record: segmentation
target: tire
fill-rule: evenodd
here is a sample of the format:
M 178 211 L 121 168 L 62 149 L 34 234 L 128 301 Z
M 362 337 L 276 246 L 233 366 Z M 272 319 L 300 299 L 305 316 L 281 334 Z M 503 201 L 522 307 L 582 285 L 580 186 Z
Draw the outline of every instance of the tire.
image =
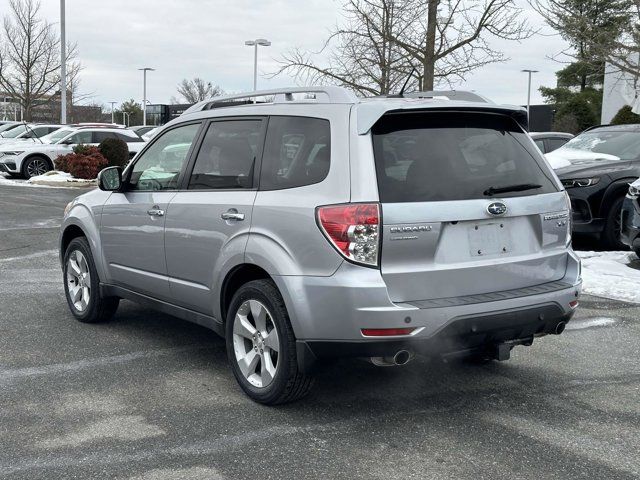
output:
M 233 373 L 242 390 L 253 400 L 261 404 L 274 405 L 295 401 L 306 395 L 312 387 L 313 379 L 299 371 L 296 354 L 296 341 L 282 297 L 274 283 L 269 280 L 256 280 L 244 284 L 235 294 L 230 305 L 225 326 L 227 354 Z
M 70 311 L 78 321 L 85 323 L 94 323 L 105 322 L 111 319 L 117 310 L 119 303 L 119 297 L 104 297 L 100 295 L 98 275 L 88 242 L 85 237 L 77 237 L 71 241 L 64 255 L 63 273 L 64 291 Z
M 34 176 L 43 174 L 51 170 L 51 166 L 50 161 L 46 158 L 39 155 L 29 157 L 29 158 L 23 161 L 21 169 L 22 175 L 24 178 L 29 179 Z
M 601 241 L 603 247 L 610 250 L 628 250 L 627 246 L 621 242 L 620 234 L 621 232 L 621 215 L 622 205 L 624 201 L 624 197 L 620 197 L 614 201 L 610 208 L 606 218 L 604 230 L 602 234 Z

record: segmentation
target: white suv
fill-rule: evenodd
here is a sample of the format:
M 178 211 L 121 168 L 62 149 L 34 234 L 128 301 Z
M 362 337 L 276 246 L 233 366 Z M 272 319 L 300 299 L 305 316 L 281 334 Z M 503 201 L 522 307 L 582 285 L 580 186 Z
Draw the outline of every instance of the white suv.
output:
M 39 139 L 36 143 L 17 142 L 0 145 L 0 172 L 6 172 L 13 175 L 20 175 L 26 178 L 41 175 L 54 168 L 54 160 L 59 156 L 72 152 L 73 147 L 79 144 L 98 146 L 105 138 L 119 138 L 127 143 L 131 158 L 146 144 L 135 132 L 123 129 L 98 127 L 89 128 L 85 127 L 74 128 L 70 127 L 64 127 Z

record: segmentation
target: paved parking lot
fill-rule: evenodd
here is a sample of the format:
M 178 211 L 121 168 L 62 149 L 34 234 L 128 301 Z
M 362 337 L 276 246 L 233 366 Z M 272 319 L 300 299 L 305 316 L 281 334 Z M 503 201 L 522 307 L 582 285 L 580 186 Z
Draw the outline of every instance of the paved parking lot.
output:
M 511 361 L 480 366 L 432 363 L 417 360 L 403 368 L 379 368 L 360 360 L 329 364 L 320 374 L 311 396 L 300 402 L 275 408 L 254 404 L 242 394 L 227 366 L 223 341 L 201 327 L 124 302 L 112 323 L 86 326 L 73 320 L 65 303 L 56 248 L 57 226 L 66 202 L 78 194 L 77 190 L 0 185 L 0 478 L 245 479 L 361 478 L 372 479 L 531 479 L 552 478 L 627 479 L 640 477 L 640 309 L 635 305 L 585 296 L 579 313 L 563 335 L 544 338 L 529 348 L 515 348 Z

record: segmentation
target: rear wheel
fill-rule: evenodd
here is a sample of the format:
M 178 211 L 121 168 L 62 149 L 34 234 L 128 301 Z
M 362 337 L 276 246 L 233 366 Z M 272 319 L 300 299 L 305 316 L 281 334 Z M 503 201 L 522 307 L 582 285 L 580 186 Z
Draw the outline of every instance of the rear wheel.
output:
M 47 172 L 51 170 L 50 164 L 48 160 L 41 156 L 34 156 L 27 159 L 23 162 L 22 169 L 22 175 L 27 179 L 36 176 L 42 175 Z
M 256 402 L 271 405 L 285 403 L 299 399 L 308 393 L 312 385 L 312 379 L 298 370 L 295 338 L 284 302 L 276 286 L 269 280 L 256 280 L 243 285 L 234 296 L 229 309 L 226 324 L 226 342 L 228 358 L 237 381 L 246 394 Z
M 110 320 L 118 308 L 119 298 L 115 297 L 104 297 L 100 295 L 99 286 L 99 279 L 87 240 L 83 237 L 78 237 L 71 241 L 65 253 L 63 271 L 65 295 L 71 312 L 76 319 L 84 323 L 96 323 Z
M 621 214 L 624 197 L 620 197 L 614 201 L 607 215 L 605 226 L 602 236 L 602 243 L 605 248 L 613 250 L 628 250 L 628 248 L 621 240 Z

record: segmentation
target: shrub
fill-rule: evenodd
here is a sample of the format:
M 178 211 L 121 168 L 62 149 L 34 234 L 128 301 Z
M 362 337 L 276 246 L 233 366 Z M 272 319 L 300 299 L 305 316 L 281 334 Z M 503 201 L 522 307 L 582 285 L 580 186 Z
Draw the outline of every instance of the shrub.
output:
M 86 179 L 92 179 L 96 178 L 99 171 L 108 166 L 108 161 L 100 152 L 96 147 L 82 146 L 83 148 L 79 151 L 85 153 L 79 153 L 75 152 L 60 156 L 54 161 L 55 169 L 69 173 L 75 178 Z
M 95 179 L 100 171 L 104 168 L 108 166 L 108 162 L 106 158 L 99 153 L 91 155 L 83 156 L 81 155 L 69 163 L 69 172 L 73 177 L 81 179 Z
M 123 140 L 115 138 L 107 138 L 101 142 L 98 148 L 100 152 L 108 161 L 110 166 L 116 166 L 125 167 L 129 160 L 129 152 L 127 144 Z
M 81 155 L 88 155 L 94 153 L 98 149 L 94 146 L 87 145 L 81 144 L 79 144 L 73 147 L 73 153 L 75 153 Z
M 640 115 L 633 113 L 631 106 L 627 105 L 621 108 L 616 114 L 611 121 L 611 124 L 615 125 L 632 124 L 640 124 Z

